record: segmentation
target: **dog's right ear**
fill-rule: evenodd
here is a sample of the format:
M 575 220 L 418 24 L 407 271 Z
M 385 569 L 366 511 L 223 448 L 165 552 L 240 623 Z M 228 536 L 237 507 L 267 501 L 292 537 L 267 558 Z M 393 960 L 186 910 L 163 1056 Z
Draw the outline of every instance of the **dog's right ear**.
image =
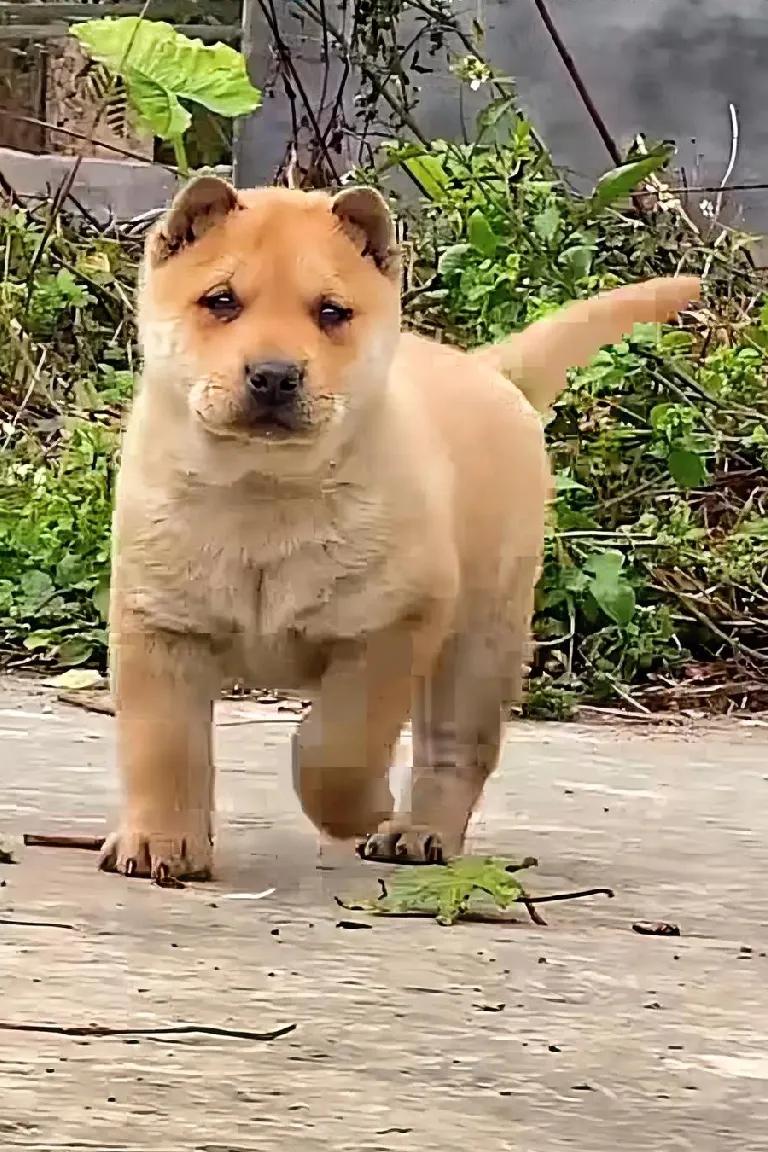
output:
M 341 228 L 357 247 L 363 256 L 372 260 L 378 269 L 391 279 L 397 280 L 400 273 L 399 251 L 397 247 L 394 224 L 386 202 L 378 191 L 368 185 L 344 188 L 331 199 L 331 210 Z
M 182 249 L 193 244 L 215 225 L 240 206 L 236 191 L 230 183 L 216 176 L 205 175 L 193 179 L 176 195 L 167 213 L 150 233 L 147 242 L 147 256 L 151 266 L 157 266 L 165 262 Z

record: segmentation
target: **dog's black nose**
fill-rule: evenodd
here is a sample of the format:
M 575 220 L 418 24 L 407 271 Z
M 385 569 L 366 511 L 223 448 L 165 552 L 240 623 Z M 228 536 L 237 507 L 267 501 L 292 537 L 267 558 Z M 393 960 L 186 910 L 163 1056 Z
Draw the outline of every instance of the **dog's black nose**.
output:
M 302 383 L 304 375 L 303 367 L 295 362 L 270 361 L 247 365 L 246 372 L 248 385 L 254 398 L 266 407 L 275 408 L 292 402 Z

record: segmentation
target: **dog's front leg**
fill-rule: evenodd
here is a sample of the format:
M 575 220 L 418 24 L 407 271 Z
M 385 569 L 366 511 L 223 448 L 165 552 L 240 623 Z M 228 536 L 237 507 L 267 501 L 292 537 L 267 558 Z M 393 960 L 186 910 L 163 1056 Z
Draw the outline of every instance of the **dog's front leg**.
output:
M 293 739 L 294 783 L 304 811 L 318 828 L 337 838 L 351 838 L 369 834 L 392 815 L 393 801 L 388 779 L 394 747 L 411 711 L 414 677 L 431 663 L 444 627 L 445 606 L 438 605 L 417 617 L 353 641 L 340 642 L 331 658 L 310 713 Z
M 149 632 L 132 621 L 120 620 L 113 628 L 112 675 L 117 717 L 117 751 L 122 790 L 122 807 L 118 830 L 108 838 L 101 856 L 102 869 L 155 878 L 209 878 L 212 859 L 213 770 L 211 740 L 213 698 L 217 687 L 215 662 L 204 641 Z

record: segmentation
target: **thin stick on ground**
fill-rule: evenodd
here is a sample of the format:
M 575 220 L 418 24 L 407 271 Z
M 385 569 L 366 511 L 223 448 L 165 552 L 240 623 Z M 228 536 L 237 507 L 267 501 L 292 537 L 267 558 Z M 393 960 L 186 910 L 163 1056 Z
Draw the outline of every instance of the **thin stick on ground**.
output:
M 537 905 L 545 903 L 569 901 L 599 895 L 604 895 L 612 899 L 615 895 L 614 891 L 608 888 L 593 888 L 574 892 L 552 894 L 539 897 L 531 897 L 527 895 L 521 895 L 516 902 L 522 904 L 526 909 L 533 923 L 539 926 L 546 926 L 546 921 L 537 910 Z
M 609 898 L 615 898 L 615 893 L 611 888 L 599 887 L 566 893 L 552 894 L 539 897 L 526 897 L 524 902 L 534 905 L 545 903 L 569 901 L 599 895 L 603 895 Z
M 78 835 L 70 835 L 61 833 L 47 834 L 34 834 L 24 833 L 23 838 L 23 844 L 27 847 L 46 847 L 62 849 L 74 849 L 97 852 L 101 850 L 105 842 L 105 837 Z
M 18 1023 L 0 1021 L 0 1030 L 5 1031 L 77 1037 L 143 1037 L 201 1035 L 255 1041 L 272 1041 L 293 1032 L 297 1027 L 296 1023 L 289 1024 L 268 1032 L 259 1032 L 204 1025 L 186 1025 L 132 1028 L 125 1028 L 96 1025 L 71 1026 Z
M 77 931 L 76 926 L 65 922 L 58 922 L 26 919 L 20 918 L 1 917 L 0 920 L 0 925 L 15 927 L 37 927 L 59 929 Z

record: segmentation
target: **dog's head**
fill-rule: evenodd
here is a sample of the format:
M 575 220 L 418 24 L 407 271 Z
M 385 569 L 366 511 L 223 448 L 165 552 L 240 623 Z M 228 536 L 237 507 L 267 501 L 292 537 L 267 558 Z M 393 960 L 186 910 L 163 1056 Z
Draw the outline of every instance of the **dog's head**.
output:
M 383 198 L 371 188 L 349 188 L 334 196 L 272 188 L 241 192 L 217 177 L 205 176 L 192 181 L 180 193 L 148 239 L 140 286 L 139 323 L 148 387 L 168 389 L 186 402 L 197 426 L 212 437 L 247 444 L 251 453 L 264 446 L 311 444 L 384 385 L 399 332 L 399 264 L 392 221 Z

